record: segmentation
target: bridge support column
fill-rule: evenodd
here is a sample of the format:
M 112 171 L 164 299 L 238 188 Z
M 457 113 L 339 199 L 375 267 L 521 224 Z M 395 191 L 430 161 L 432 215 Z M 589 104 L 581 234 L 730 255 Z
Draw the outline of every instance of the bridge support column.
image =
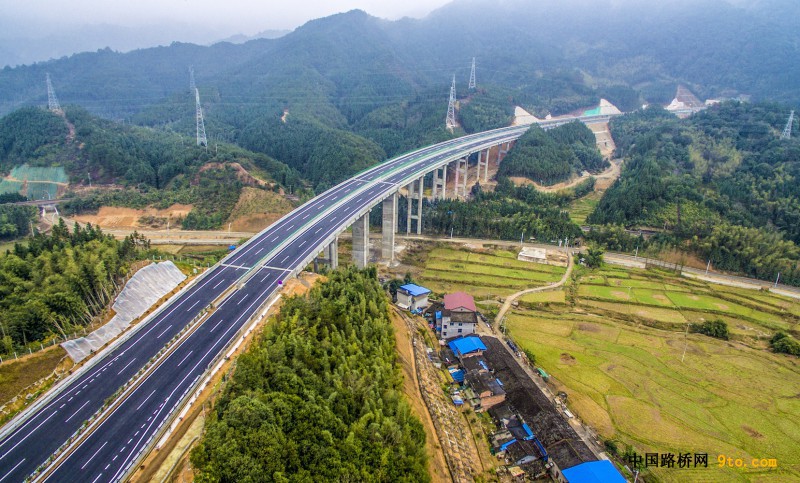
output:
M 446 175 L 442 173 L 446 173 L 446 168 L 435 168 L 433 172 L 432 200 L 444 199 Z
M 484 178 L 484 182 L 487 183 L 488 182 L 489 162 L 489 151 L 487 148 L 485 155 L 485 165 Z
M 381 256 L 382 260 L 391 265 L 394 260 L 395 232 L 398 220 L 397 211 L 397 202 L 398 198 L 397 191 L 382 201 L 382 235 Z
M 329 244 L 326 250 L 327 252 L 327 257 L 329 262 L 330 268 L 335 270 L 338 266 L 338 236 Z
M 467 158 L 463 158 L 456 161 L 455 169 L 456 173 L 455 177 L 454 196 L 457 200 L 459 196 L 459 190 L 461 194 L 466 200 L 467 194 L 468 163 Z
M 488 157 L 489 153 L 487 149 L 485 156 L 483 151 L 478 151 L 478 161 L 476 175 L 477 180 L 479 181 L 481 177 L 481 173 L 483 169 L 483 179 L 485 184 L 488 180 L 488 167 L 489 161 Z
M 445 165 L 442 169 L 442 184 L 441 199 L 447 199 L 447 177 L 448 165 Z
M 418 194 L 417 203 L 417 211 L 416 220 L 417 220 L 416 233 L 421 236 L 422 220 L 422 214 L 424 191 L 424 174 L 418 181 L 418 189 L 417 196 Z
M 424 176 L 417 181 L 413 181 L 408 185 L 407 208 L 407 214 L 406 233 L 409 234 L 412 232 L 412 222 L 416 219 L 416 233 L 421 235 L 421 227 L 422 211 L 424 192 Z M 413 201 L 416 199 L 417 202 L 415 210 Z M 434 183 L 436 183 L 436 173 L 434 173 Z
M 365 268 L 368 264 L 369 248 L 369 213 L 367 213 L 353 223 L 352 228 L 352 252 L 353 260 L 356 266 L 361 269 Z

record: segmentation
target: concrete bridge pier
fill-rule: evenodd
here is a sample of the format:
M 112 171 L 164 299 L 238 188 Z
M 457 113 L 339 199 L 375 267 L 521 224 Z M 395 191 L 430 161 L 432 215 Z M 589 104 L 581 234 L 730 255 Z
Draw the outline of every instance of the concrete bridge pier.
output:
M 432 198 L 433 200 L 446 198 L 447 165 L 443 166 L 445 167 L 435 168 L 433 172 L 433 181 Z
M 330 268 L 335 270 L 338 266 L 338 236 L 330 243 L 326 249 L 328 262 L 329 262 Z
M 468 158 L 464 158 L 456 161 L 456 171 L 455 178 L 454 195 L 456 199 L 459 197 L 459 191 L 461 191 L 461 195 L 465 200 L 467 197 L 467 189 L 468 167 Z
M 395 232 L 398 222 L 398 213 L 397 206 L 398 194 L 395 192 L 387 198 L 382 201 L 382 234 L 381 257 L 383 261 L 390 265 L 394 262 Z M 409 201 L 411 198 L 411 194 L 409 191 Z
M 424 177 L 421 177 L 419 180 L 413 181 L 407 187 L 408 194 L 407 199 L 407 214 L 406 233 L 410 234 L 412 230 L 412 221 L 416 219 L 416 230 L 417 234 L 421 234 L 422 203 L 424 191 Z M 414 205 L 413 201 L 417 199 L 416 210 L 414 210 Z
M 367 213 L 355 221 L 352 226 L 352 255 L 354 264 L 361 269 L 365 268 L 368 264 L 369 254 L 369 213 Z
M 489 150 L 487 149 L 484 156 L 483 150 L 478 152 L 477 177 L 480 181 L 482 169 L 483 171 L 483 180 L 484 184 L 488 182 L 489 153 Z

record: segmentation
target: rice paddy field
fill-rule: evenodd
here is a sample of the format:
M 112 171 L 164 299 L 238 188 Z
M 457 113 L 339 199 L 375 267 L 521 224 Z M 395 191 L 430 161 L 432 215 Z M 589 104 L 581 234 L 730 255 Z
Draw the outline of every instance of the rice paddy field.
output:
M 525 289 L 551 284 L 560 280 L 565 272 L 565 267 L 552 265 L 547 265 L 516 260 L 517 254 L 509 251 L 495 251 L 491 252 L 459 250 L 447 247 L 437 247 L 429 253 L 419 276 L 419 282 L 439 295 L 454 291 L 465 291 L 473 295 L 476 299 L 496 296 L 503 297 Z
M 506 315 L 506 325 L 516 343 L 535 353 L 537 364 L 551 375 L 551 389 L 567 393 L 568 407 L 604 440 L 613 440 L 622 452 L 629 445 L 638 454 L 708 454 L 708 468 L 645 468 L 638 481 L 685 482 L 800 482 L 800 358 L 769 352 L 767 341 L 776 330 L 800 332 L 800 301 L 761 291 L 735 288 L 684 278 L 667 271 L 624 269 L 606 265 L 597 271 L 577 270 L 565 289 L 520 296 L 519 305 Z M 476 297 L 501 297 L 520 290 L 558 281 L 565 268 L 516 261 L 516 253 L 499 251 L 481 252 L 437 247 L 418 263 L 421 283 L 439 294 L 462 289 Z M 725 341 L 686 331 L 688 323 L 722 319 L 728 324 L 732 340 Z M 771 468 L 753 468 L 753 458 L 759 463 L 778 465 Z M 739 458 L 743 467 L 734 466 Z M 721 468 L 719 458 L 726 459 Z
M 551 375 L 555 390 L 567 392 L 569 407 L 604 439 L 613 439 L 622 450 L 630 444 L 637 453 L 708 453 L 708 468 L 647 468 L 644 476 L 663 482 L 800 481 L 800 359 L 770 352 L 765 341 L 778 329 L 797 331 L 800 318 L 800 301 L 763 292 L 715 285 L 684 278 L 662 271 L 607 268 L 581 274 L 564 291 L 536 294 L 507 316 L 506 322 L 515 342 L 535 353 L 538 364 Z M 732 333 L 730 342 L 686 332 L 687 323 L 719 319 L 726 321 Z M 775 468 L 752 468 L 753 459 L 774 459 Z M 719 457 L 733 458 L 734 467 L 719 466 Z M 735 468 L 735 459 L 741 459 L 742 468 Z

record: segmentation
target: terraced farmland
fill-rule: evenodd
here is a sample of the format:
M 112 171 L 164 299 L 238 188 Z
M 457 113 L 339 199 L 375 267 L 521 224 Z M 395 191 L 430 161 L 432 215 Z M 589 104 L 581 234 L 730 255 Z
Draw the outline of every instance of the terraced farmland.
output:
M 616 440 L 621 448 L 630 443 L 638 453 L 708 453 L 709 468 L 685 469 L 649 468 L 648 472 L 659 481 L 673 482 L 694 481 L 800 481 L 800 365 L 795 358 L 768 352 L 765 341 L 776 329 L 797 330 L 799 301 L 757 291 L 720 286 L 681 278 L 666 272 L 607 268 L 578 277 L 565 304 L 551 303 L 537 306 L 535 310 L 520 308 L 508 316 L 507 323 L 515 342 L 535 353 L 538 364 L 553 376 L 554 389 L 567 392 L 570 407 L 604 438 Z M 686 323 L 720 318 L 730 325 L 733 341 L 721 341 L 698 334 L 685 334 Z M 716 461 L 720 455 L 743 459 L 749 465 L 753 458 L 777 458 L 778 469 L 720 468 Z
M 429 253 L 420 277 L 420 282 L 438 294 L 461 290 L 470 293 L 476 298 L 492 296 L 505 296 L 529 288 L 551 284 L 560 280 L 566 268 L 516 260 L 516 253 L 504 251 L 498 251 L 490 253 L 449 248 L 436 248 Z

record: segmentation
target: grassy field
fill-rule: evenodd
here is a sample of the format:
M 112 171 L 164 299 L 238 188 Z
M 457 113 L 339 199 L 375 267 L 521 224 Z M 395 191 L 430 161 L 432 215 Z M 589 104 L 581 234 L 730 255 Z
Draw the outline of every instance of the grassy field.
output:
M 599 192 L 593 192 L 588 195 L 573 201 L 568 209 L 571 220 L 575 223 L 581 225 L 585 224 L 587 216 L 594 210 L 603 194 Z
M 455 291 L 465 291 L 471 294 L 477 299 L 483 299 L 498 296 L 502 297 L 529 288 L 548 285 L 561 279 L 565 270 L 563 267 L 526 262 L 517 260 L 515 252 L 497 251 L 490 253 L 454 249 L 455 248 L 435 248 L 428 254 L 418 281 L 438 294 L 442 294 Z
M 673 482 L 694 481 L 800 481 L 800 365 L 797 358 L 770 353 L 764 340 L 776 329 L 798 329 L 797 301 L 763 292 L 699 283 L 659 271 L 605 269 L 578 277 L 565 305 L 549 304 L 527 311 L 524 303 L 506 319 L 514 341 L 536 354 L 537 363 L 553 376 L 556 389 L 566 391 L 570 407 L 604 438 L 616 440 L 621 448 L 630 443 L 637 453 L 708 453 L 709 468 L 687 469 L 650 468 L 649 473 L 659 481 Z M 686 323 L 719 318 L 729 323 L 734 341 L 722 341 L 697 334 L 685 333 Z M 719 455 L 743 459 L 749 466 L 754 458 L 777 458 L 778 468 L 767 469 L 718 467 Z
M 553 376 L 554 390 L 567 392 L 569 407 L 603 438 L 615 440 L 623 451 L 628 444 L 638 453 L 708 453 L 709 468 L 688 469 L 649 468 L 645 475 L 655 481 L 674 482 L 756 481 L 761 482 L 800 481 L 800 360 L 768 351 L 766 341 L 777 329 L 800 331 L 800 301 L 759 291 L 720 286 L 686 278 L 662 270 L 637 270 L 606 266 L 591 272 L 578 271 L 566 289 L 520 296 L 520 305 L 507 315 L 506 323 L 516 342 L 536 355 L 537 364 Z M 437 247 L 417 264 L 422 274 L 422 283 L 437 292 L 465 289 L 477 298 L 500 295 L 546 283 L 541 277 L 548 275 L 558 279 L 564 268 L 536 265 L 516 261 L 513 252 L 480 253 Z M 722 341 L 686 331 L 687 323 L 721 319 L 730 325 L 731 341 Z M 753 458 L 775 458 L 779 467 L 770 469 L 719 467 L 719 455 L 751 463 Z

